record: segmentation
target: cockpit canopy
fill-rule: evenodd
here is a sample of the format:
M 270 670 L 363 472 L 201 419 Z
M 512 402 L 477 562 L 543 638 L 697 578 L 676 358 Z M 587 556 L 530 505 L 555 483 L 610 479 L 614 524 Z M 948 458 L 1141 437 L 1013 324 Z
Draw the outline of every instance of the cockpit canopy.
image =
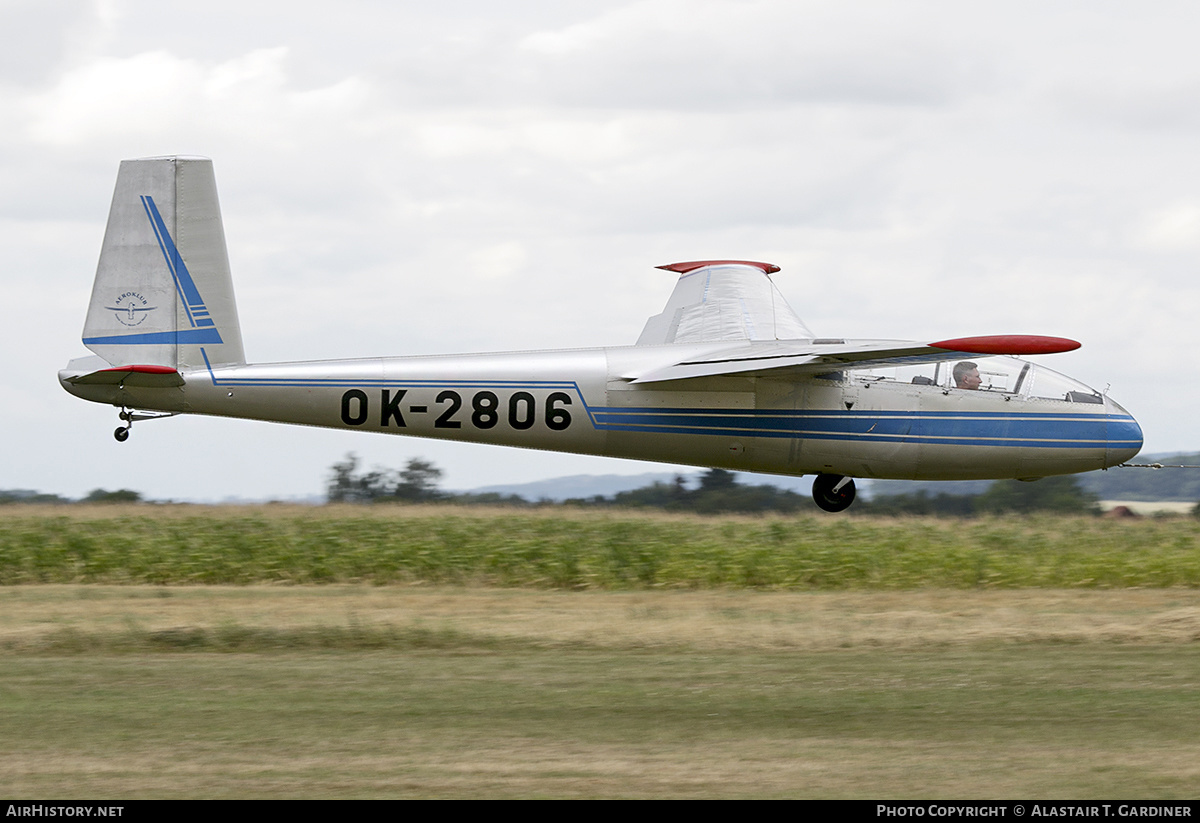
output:
M 1104 400 L 1100 393 L 1085 384 L 1038 364 L 1008 356 L 976 356 L 968 359 L 962 357 L 934 362 L 859 370 L 845 373 L 849 380 L 872 383 L 885 382 L 927 386 L 948 391 L 978 391 L 1018 397 L 1022 399 L 1042 399 L 1080 403 L 1103 404 Z

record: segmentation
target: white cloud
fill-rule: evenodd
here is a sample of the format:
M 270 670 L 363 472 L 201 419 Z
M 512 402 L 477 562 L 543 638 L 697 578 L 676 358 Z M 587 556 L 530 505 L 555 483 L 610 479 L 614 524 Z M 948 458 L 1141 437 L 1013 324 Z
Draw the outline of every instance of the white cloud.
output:
M 1200 202 L 1193 202 L 1178 203 L 1155 212 L 1147 217 L 1136 238 L 1142 244 L 1151 250 L 1168 252 L 1200 250 Z
M 220 63 L 206 63 L 160 51 L 143 52 L 129 57 L 101 57 L 66 71 L 49 91 L 31 94 L 25 103 L 29 112 L 27 132 L 31 141 L 64 147 L 114 143 L 136 134 L 139 142 L 236 142 L 262 145 L 292 140 L 300 132 L 328 133 L 333 124 L 369 110 L 369 92 L 364 82 L 351 76 L 326 87 L 300 90 L 290 86 L 287 73 L 288 48 L 278 47 L 257 50 Z
M 473 251 L 469 256 L 470 263 L 478 276 L 490 280 L 503 280 L 520 271 L 527 263 L 527 252 L 521 243 L 511 241 Z

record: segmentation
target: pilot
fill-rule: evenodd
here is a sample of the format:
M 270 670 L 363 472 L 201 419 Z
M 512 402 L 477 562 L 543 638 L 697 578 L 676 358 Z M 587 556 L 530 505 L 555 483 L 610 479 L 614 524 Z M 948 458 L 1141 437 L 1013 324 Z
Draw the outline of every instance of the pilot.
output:
M 963 361 L 956 364 L 953 369 L 953 376 L 957 388 L 971 390 L 978 390 L 982 381 L 979 373 L 977 364 L 970 361 Z

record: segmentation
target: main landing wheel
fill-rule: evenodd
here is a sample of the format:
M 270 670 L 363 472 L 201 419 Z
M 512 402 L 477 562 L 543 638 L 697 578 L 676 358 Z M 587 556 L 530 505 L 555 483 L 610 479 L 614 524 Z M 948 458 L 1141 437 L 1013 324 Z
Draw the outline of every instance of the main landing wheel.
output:
M 114 438 L 119 442 L 125 442 L 129 437 L 131 428 L 122 426 L 115 429 L 114 434 Z
M 828 512 L 839 512 L 848 508 L 853 502 L 856 496 L 856 489 L 853 479 L 841 475 L 827 474 L 818 474 L 813 483 L 812 492 L 814 500 L 819 507 Z

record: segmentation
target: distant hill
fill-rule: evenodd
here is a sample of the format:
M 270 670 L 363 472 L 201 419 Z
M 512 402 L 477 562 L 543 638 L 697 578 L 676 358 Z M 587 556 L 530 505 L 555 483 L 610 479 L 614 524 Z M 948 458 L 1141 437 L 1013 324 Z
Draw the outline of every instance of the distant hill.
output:
M 1170 468 L 1156 469 L 1115 467 L 1106 471 L 1091 472 L 1080 476 L 1081 485 L 1106 500 L 1163 501 L 1200 502 L 1200 469 Z M 1200 466 L 1200 453 L 1138 455 L 1135 463 L 1161 463 L 1167 466 L 1176 464 L 1194 466 Z
M 1200 502 L 1200 469 L 1152 469 L 1115 467 L 1105 471 L 1095 471 L 1077 475 L 1080 485 L 1103 500 Z M 884 480 L 875 480 L 869 484 L 870 496 L 912 494 L 923 490 L 931 494 L 975 495 L 987 490 L 992 481 L 961 481 L 939 482 Z M 1136 463 L 1161 463 L 1165 465 L 1200 465 L 1200 453 L 1173 453 L 1166 454 L 1138 455 Z

